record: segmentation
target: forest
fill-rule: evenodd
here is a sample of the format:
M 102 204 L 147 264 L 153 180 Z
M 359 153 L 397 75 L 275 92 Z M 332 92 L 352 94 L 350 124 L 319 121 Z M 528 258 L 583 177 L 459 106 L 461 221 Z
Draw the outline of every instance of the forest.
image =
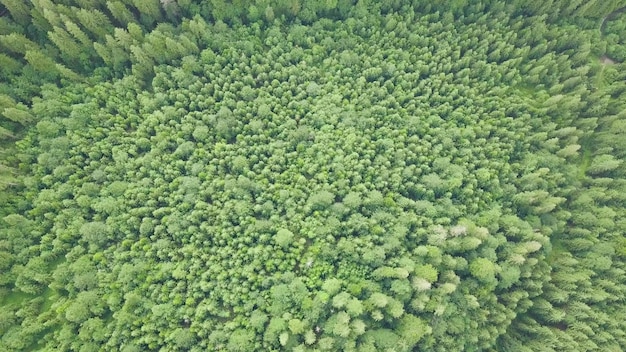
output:
M 626 0 L 202 0 L 0 0 L 0 351 L 243 351 L 500 351 L 626 352 Z

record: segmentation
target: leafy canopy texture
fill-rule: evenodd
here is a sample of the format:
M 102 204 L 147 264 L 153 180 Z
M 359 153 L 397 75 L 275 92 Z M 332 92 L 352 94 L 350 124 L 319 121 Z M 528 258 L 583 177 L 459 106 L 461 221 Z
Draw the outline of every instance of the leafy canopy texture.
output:
M 626 351 L 625 258 L 626 206 L 626 87 L 622 1 L 481 1 L 456 1 L 445 7 L 422 1 L 172 1 L 0 1 L 0 136 L 3 140 L 0 169 L 0 350 L 97 351 Z

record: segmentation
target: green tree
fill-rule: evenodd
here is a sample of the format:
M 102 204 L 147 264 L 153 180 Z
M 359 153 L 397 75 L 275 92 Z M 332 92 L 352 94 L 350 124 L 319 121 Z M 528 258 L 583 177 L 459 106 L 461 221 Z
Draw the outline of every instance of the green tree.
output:
M 622 164 L 622 160 L 617 159 L 612 155 L 608 154 L 604 154 L 599 156 L 592 159 L 591 163 L 587 169 L 587 173 L 591 175 L 600 175 L 609 172 L 618 168 Z
M 24 35 L 19 33 L 12 33 L 10 34 L 6 34 L 0 35 L 0 43 L 7 51 L 19 54 L 24 54 L 30 50 L 36 50 L 40 49 L 38 45 L 34 42 L 29 39 Z
M 9 77 L 16 73 L 22 68 L 22 64 L 17 60 L 5 54 L 0 53 L 0 75 L 5 77 Z
M 2 115 L 6 118 L 10 120 L 18 123 L 22 125 L 26 125 L 33 122 L 35 120 L 34 116 L 20 106 L 20 108 L 12 108 L 14 107 L 4 109 Z
M 423 337 L 432 333 L 431 327 L 422 319 L 411 314 L 405 314 L 400 320 L 398 324 L 397 330 L 398 334 L 403 341 L 407 344 L 407 350 L 412 350 Z
M 80 228 L 80 233 L 83 239 L 89 244 L 94 246 L 99 247 L 103 246 L 109 239 L 111 233 L 109 227 L 105 223 L 99 222 L 90 222 L 83 224 Z
M 104 39 L 107 34 L 112 34 L 113 26 L 110 22 L 109 18 L 102 12 L 96 9 L 80 9 L 76 14 L 76 16 L 82 25 L 89 31 L 97 38 L 101 40 Z
M 279 229 L 276 234 L 275 237 L 275 242 L 280 246 L 284 248 L 288 246 L 293 242 L 294 234 L 290 231 L 287 229 Z
M 15 21 L 21 25 L 24 26 L 28 25 L 30 18 L 30 14 L 31 8 L 28 3 L 22 1 L 16 0 L 2 0 L 0 2 L 9 12 L 14 21 Z
M 333 204 L 335 198 L 334 194 L 325 190 L 323 190 L 312 194 L 311 195 L 308 200 L 308 204 L 310 205 L 311 209 L 316 210 L 326 209 L 328 207 Z
M 36 50 L 30 50 L 26 52 L 25 57 L 26 61 L 41 74 L 48 76 L 50 80 L 54 79 L 58 76 L 57 63 L 51 58 L 47 55 L 40 51 Z
M 160 21 L 162 17 L 161 9 L 161 5 L 159 0 L 150 0 L 146 1 L 140 0 L 131 0 L 133 6 L 139 10 L 140 14 L 146 18 L 143 22 L 150 23 L 156 21 Z
M 120 1 L 107 1 L 106 4 L 107 8 L 113 17 L 122 27 L 126 27 L 128 24 L 136 21 L 135 17 L 131 11 L 124 2 Z
M 485 258 L 478 258 L 470 262 L 469 269 L 471 274 L 478 279 L 487 282 L 494 280 L 497 269 L 496 265 L 489 260 Z
M 55 26 L 52 31 L 48 32 L 48 36 L 53 43 L 55 44 L 62 54 L 62 58 L 67 62 L 74 64 L 81 58 L 84 56 L 81 50 L 81 45 L 64 29 L 60 27 Z
M 85 302 L 76 300 L 67 307 L 65 311 L 65 318 L 69 321 L 75 323 L 81 323 L 86 321 L 91 315 L 88 304 Z
M 189 349 L 197 343 L 197 339 L 194 333 L 188 329 L 182 328 L 177 328 L 170 334 L 170 338 L 171 338 L 175 346 L 182 349 Z

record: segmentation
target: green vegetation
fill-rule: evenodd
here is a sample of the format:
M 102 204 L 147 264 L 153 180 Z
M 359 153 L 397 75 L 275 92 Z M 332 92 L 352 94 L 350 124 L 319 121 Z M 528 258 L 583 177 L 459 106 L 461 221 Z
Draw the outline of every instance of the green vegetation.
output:
M 0 351 L 484 351 L 626 351 L 626 130 L 625 1 L 360 1 L 95 0 L 0 0 Z
M 607 42 L 607 57 L 611 58 L 612 60 L 622 62 L 626 61 L 626 17 L 623 12 L 626 9 L 622 9 L 615 12 L 606 18 L 602 26 L 602 30 Z

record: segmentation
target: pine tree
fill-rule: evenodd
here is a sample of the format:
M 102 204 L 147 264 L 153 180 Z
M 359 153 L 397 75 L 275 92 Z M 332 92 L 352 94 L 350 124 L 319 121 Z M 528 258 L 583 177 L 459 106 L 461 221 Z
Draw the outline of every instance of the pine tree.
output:
M 107 34 L 110 34 L 114 28 L 109 19 L 105 14 L 98 10 L 91 10 L 81 9 L 76 15 L 81 24 L 88 30 L 95 35 L 97 39 L 103 40 Z
M 54 27 L 53 31 L 49 32 L 48 33 L 49 38 L 58 48 L 61 52 L 65 61 L 70 62 L 75 62 L 80 57 L 82 52 L 80 44 L 75 41 L 69 33 L 62 28 L 58 27 Z
M 107 66 L 112 67 L 113 63 L 114 57 L 109 47 L 97 42 L 94 42 L 93 44 L 96 52 L 102 59 Z M 107 42 L 108 40 L 111 37 L 107 37 Z
M 128 27 L 127 28 L 128 32 L 134 40 L 141 43 L 145 41 L 144 33 L 142 29 L 138 24 L 134 23 L 129 23 Z
M 5 128 L 0 126 L 0 136 L 3 140 L 7 138 L 15 139 L 15 135 L 9 130 Z
M 132 45 L 138 44 L 137 41 L 133 38 L 129 32 L 125 30 L 120 28 L 116 28 L 114 31 L 114 35 L 116 44 L 126 50 L 129 50 Z M 108 41 L 110 37 L 108 35 L 107 37 L 107 41 Z
M 193 38 L 200 42 L 207 42 L 202 38 L 206 38 L 209 30 L 206 22 L 200 17 L 196 15 L 196 17 L 188 21 L 183 22 L 182 26 L 185 30 L 185 34 L 191 34 Z
M 0 0 L 0 4 L 4 5 L 4 6 L 9 12 L 14 21 L 26 27 L 30 22 L 30 10 L 31 10 L 29 2 L 21 0 Z
M 26 125 L 31 122 L 34 121 L 34 117 L 27 111 L 23 108 L 17 109 L 19 108 L 4 108 L 2 115 L 6 118 L 10 120 L 18 123 L 22 125 Z
M 159 21 L 162 19 L 161 8 L 161 4 L 159 0 L 132 0 L 133 5 L 138 9 L 142 16 L 145 16 L 150 19 L 154 21 Z
M 100 0 L 73 0 L 78 7 L 81 8 L 91 9 L 96 8 L 99 6 L 102 1 Z
M 120 1 L 107 1 L 106 5 L 109 11 L 115 20 L 123 27 L 127 27 L 129 23 L 133 23 L 137 21 L 133 14 L 128 8 L 125 4 Z
M 106 35 L 105 39 L 105 44 L 94 42 L 94 47 L 98 55 L 104 60 L 107 65 L 117 71 L 121 70 L 130 62 L 131 46 L 139 44 L 135 38 L 128 32 L 120 28 L 114 28 L 114 36 Z M 128 26 L 132 28 L 137 26 L 137 25 L 133 23 Z
M 4 54 L 0 53 L 0 77 L 6 77 L 17 72 L 21 69 L 22 65 L 20 62 L 11 57 Z
M 56 64 L 54 60 L 49 56 L 38 50 L 30 50 L 25 54 L 25 58 L 30 65 L 42 74 L 51 78 L 56 77 L 58 73 L 56 69 Z
M 196 42 L 190 38 L 192 36 L 185 34 L 181 34 L 178 38 L 178 42 L 179 42 L 183 49 L 182 50 L 183 56 L 192 54 L 196 54 L 200 51 L 198 46 Z
M 168 20 L 173 23 L 179 23 L 179 21 L 181 17 L 181 10 L 178 4 L 175 0 L 161 0 L 162 6 Z
M 18 33 L 12 33 L 7 35 L 0 35 L 0 43 L 4 48 L 10 52 L 21 54 L 25 54 L 29 50 L 36 50 L 40 47 L 35 43 L 22 34 Z
M 597 0 L 588 0 L 578 7 L 575 12 L 575 16 L 581 16 L 581 17 L 585 16 L 589 16 L 594 12 L 594 8 L 598 6 L 597 4 Z
M 617 169 L 624 161 L 617 159 L 612 155 L 608 154 L 604 154 L 596 157 L 592 160 L 591 164 L 586 171 L 591 175 L 600 175 L 607 172 Z
M 154 74 L 153 68 L 155 64 L 154 60 L 150 56 L 143 47 L 137 45 L 133 45 L 130 49 L 131 53 L 131 62 L 133 62 L 132 68 L 133 74 L 137 74 L 141 78 L 145 79 Z
M 49 27 L 57 26 L 61 26 L 62 22 L 59 15 L 59 11 L 57 11 L 57 6 L 50 0 L 33 0 L 33 4 L 34 6 L 35 12 L 39 13 L 48 23 Z M 48 26 L 41 26 L 42 30 Z
M 9 96 L 4 94 L 0 94 L 0 109 L 2 109 L 10 107 L 15 107 L 16 103 L 14 99 L 13 98 Z
M 67 67 L 60 63 L 56 63 L 54 68 L 58 71 L 61 76 L 71 81 L 81 81 L 84 79 L 83 77 Z
M 43 12 L 42 2 L 45 2 L 45 0 L 32 0 L 31 3 L 33 6 L 30 12 L 30 20 L 33 27 L 33 32 L 38 32 L 38 37 L 40 36 L 44 37 L 46 33 L 52 29 L 52 27 L 46 18 L 44 17 Z
M 65 27 L 70 34 L 80 42 L 83 46 L 87 48 L 91 48 L 93 42 L 85 32 L 75 23 L 65 15 L 61 15 Z

